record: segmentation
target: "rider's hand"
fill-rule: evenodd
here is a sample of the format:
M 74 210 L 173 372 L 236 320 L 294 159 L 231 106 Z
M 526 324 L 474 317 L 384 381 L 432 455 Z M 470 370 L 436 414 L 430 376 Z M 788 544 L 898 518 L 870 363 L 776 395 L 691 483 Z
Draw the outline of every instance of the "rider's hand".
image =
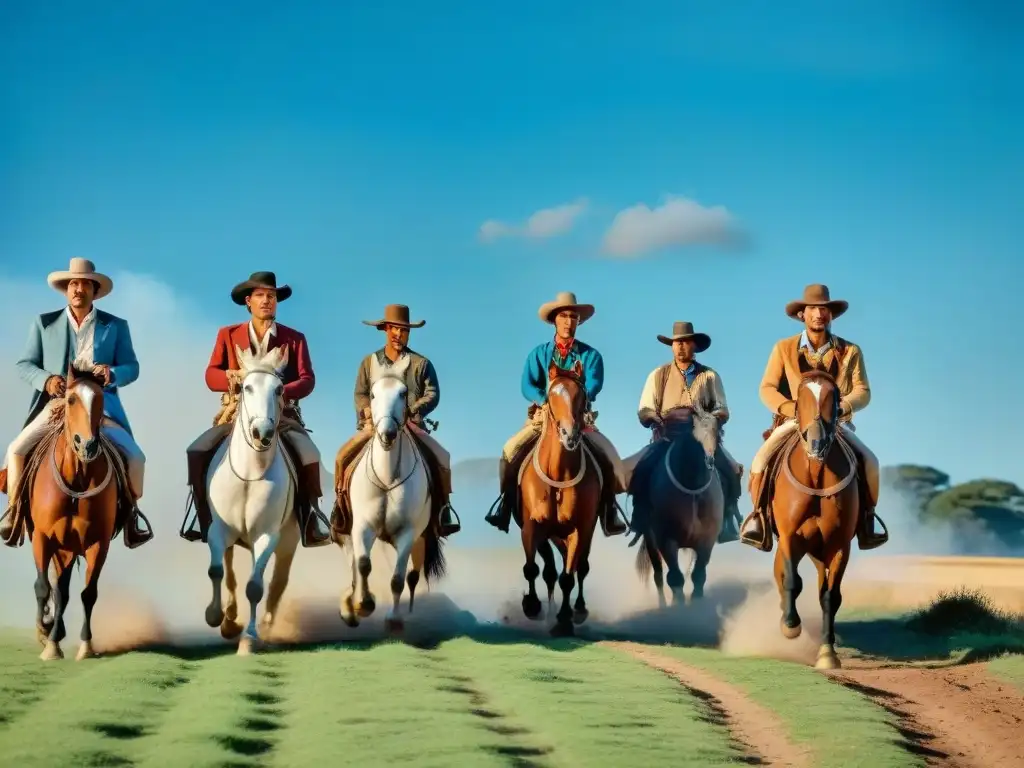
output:
M 779 414 L 787 418 L 796 418 L 796 405 L 795 401 L 790 400 L 783 403 L 778 410 Z
M 109 365 L 95 365 L 92 369 L 92 373 L 102 379 L 105 386 L 109 386 L 111 380 L 110 367 Z
M 66 387 L 66 382 L 63 376 L 56 375 L 52 375 L 47 380 L 44 386 L 46 393 L 53 397 L 58 397 L 64 394 Z

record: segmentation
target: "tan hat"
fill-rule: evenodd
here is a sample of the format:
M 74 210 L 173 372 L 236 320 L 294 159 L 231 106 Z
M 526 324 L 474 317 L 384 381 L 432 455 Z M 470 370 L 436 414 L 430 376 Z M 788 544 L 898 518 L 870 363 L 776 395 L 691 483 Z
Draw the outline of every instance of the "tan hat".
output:
M 97 300 L 111 293 L 113 286 L 113 281 L 106 275 L 97 272 L 93 261 L 80 257 L 75 257 L 70 259 L 68 271 L 56 271 L 49 274 L 47 280 L 49 285 L 62 293 L 66 292 L 68 283 L 74 279 L 87 279 L 95 282 L 98 286 L 93 299 Z
M 670 345 L 675 341 L 693 339 L 696 345 L 696 352 L 702 352 L 708 349 L 711 344 L 711 339 L 707 334 L 694 332 L 693 323 L 681 321 L 676 321 L 673 325 L 672 335 L 668 337 L 661 335 L 657 336 L 658 340 L 664 344 Z
M 364 324 L 375 327 L 379 330 L 384 330 L 387 325 L 393 325 L 408 328 L 417 328 L 425 326 L 425 321 L 421 320 L 416 322 L 411 322 L 409 307 L 402 304 L 390 304 L 385 307 L 384 311 L 383 318 L 371 321 L 363 320 Z
M 575 310 L 579 316 L 579 325 L 592 317 L 595 312 L 594 306 L 590 304 L 581 304 L 577 302 L 576 295 L 571 292 L 559 292 L 554 301 L 547 302 L 539 308 L 538 313 L 541 320 L 553 325 L 553 318 L 559 311 L 567 309 Z
M 828 286 L 823 284 L 812 284 L 805 287 L 802 299 L 789 302 L 785 308 L 786 314 L 792 318 L 799 320 L 798 313 L 802 311 L 809 306 L 823 306 L 828 307 L 832 314 L 833 318 L 837 318 L 847 311 L 849 304 L 846 300 L 831 299 Z

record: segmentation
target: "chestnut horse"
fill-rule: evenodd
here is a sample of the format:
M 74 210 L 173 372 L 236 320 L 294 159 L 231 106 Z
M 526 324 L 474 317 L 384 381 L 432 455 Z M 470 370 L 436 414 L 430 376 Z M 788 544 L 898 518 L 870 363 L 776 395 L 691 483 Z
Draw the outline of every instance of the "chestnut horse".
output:
M 539 438 L 520 475 L 520 500 L 517 518 L 522 530 L 522 542 L 526 558 L 523 573 L 529 584 L 529 591 L 522 599 L 523 613 L 530 619 L 539 619 L 542 609 L 535 583 L 541 572 L 535 561 L 538 552 L 544 561 L 544 579 L 548 589 L 549 607 L 552 602 L 556 579 L 562 590 L 563 600 L 551 633 L 557 636 L 574 634 L 573 624 L 583 624 L 588 613 L 583 595 L 583 582 L 589 572 L 589 555 L 597 522 L 603 481 L 598 463 L 583 438 L 583 421 L 588 402 L 583 383 L 581 367 L 578 362 L 571 371 L 552 364 L 549 368 L 548 396 Z M 551 547 L 553 542 L 563 557 L 562 574 L 557 572 Z M 578 574 L 579 588 L 575 605 L 570 608 L 570 597 Z
M 800 561 L 807 554 L 814 562 L 818 572 L 818 593 L 823 616 L 822 637 L 816 667 L 820 669 L 835 669 L 842 666 L 835 651 L 835 617 L 841 605 L 841 583 L 848 564 L 859 517 L 859 497 L 856 456 L 839 431 L 840 393 L 833 375 L 823 370 L 813 369 L 804 372 L 796 394 L 797 432 L 780 447 L 770 503 L 779 541 L 775 557 L 774 572 L 781 599 L 781 632 L 790 640 L 801 635 L 801 621 L 795 606 L 803 585 L 797 569 Z
M 37 630 L 40 643 L 45 646 L 39 658 L 47 661 L 64 658 L 59 644 L 66 636 L 64 614 L 68 604 L 72 567 L 81 556 L 86 561 L 85 584 L 80 596 L 85 614 L 76 659 L 81 660 L 94 655 L 92 644 L 92 613 L 98 597 L 98 582 L 112 541 L 124 523 L 125 515 L 119 515 L 119 500 L 126 477 L 123 459 L 115 446 L 100 430 L 104 412 L 102 381 L 91 373 L 70 368 L 68 372 L 64 399 L 54 403 L 49 430 L 30 453 L 23 477 L 18 502 L 28 513 L 27 518 L 36 570 Z M 56 591 L 52 592 L 49 574 L 52 565 L 56 575 Z M 47 616 L 51 595 L 53 602 L 53 615 Z

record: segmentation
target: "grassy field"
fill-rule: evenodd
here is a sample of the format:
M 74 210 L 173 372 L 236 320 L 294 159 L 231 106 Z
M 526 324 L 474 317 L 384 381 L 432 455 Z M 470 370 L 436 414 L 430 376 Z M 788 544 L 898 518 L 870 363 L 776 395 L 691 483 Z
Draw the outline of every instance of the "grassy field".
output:
M 232 646 L 148 649 L 80 662 L 72 660 L 77 642 L 65 642 L 66 660 L 43 664 L 33 638 L 12 634 L 0 636 L 0 765 L 85 766 L 304 766 L 326 761 L 336 765 L 497 766 L 621 766 L 635 763 L 701 766 L 757 762 L 760 752 L 734 703 L 737 696 L 778 721 L 779 738 L 806 766 L 912 766 L 926 763 L 895 710 L 802 664 L 766 659 L 729 657 L 714 649 L 634 644 L 641 657 L 607 643 L 578 640 L 549 641 L 510 631 L 471 632 L 424 648 L 391 641 L 279 648 L 248 658 L 235 657 Z M 978 596 L 960 591 L 910 616 L 864 618 L 842 624 L 848 659 L 899 649 L 908 664 L 990 657 L 985 674 L 1024 691 L 1024 655 L 999 655 L 1008 646 L 1024 647 L 1019 622 L 990 610 Z M 649 655 L 713 678 L 734 696 L 731 701 L 644 661 Z

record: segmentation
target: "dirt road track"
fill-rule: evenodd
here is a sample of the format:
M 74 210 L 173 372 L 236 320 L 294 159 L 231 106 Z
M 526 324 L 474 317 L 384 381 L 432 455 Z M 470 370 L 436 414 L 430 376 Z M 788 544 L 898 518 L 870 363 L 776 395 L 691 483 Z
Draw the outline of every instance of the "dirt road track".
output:
M 741 745 L 748 757 L 757 759 L 757 764 L 784 766 L 788 768 L 808 768 L 812 765 L 809 750 L 794 745 L 787 737 L 787 727 L 775 714 L 750 699 L 743 691 L 701 670 L 676 659 L 659 653 L 651 647 L 628 642 L 602 642 L 604 646 L 628 654 L 673 677 L 699 697 L 724 720 L 735 741 Z
M 964 768 L 1006 768 L 1024 765 L 1024 696 L 1016 689 L 990 676 L 982 663 L 932 668 L 851 664 L 851 668 L 827 673 L 833 680 L 861 693 L 899 718 L 902 734 L 931 765 Z

